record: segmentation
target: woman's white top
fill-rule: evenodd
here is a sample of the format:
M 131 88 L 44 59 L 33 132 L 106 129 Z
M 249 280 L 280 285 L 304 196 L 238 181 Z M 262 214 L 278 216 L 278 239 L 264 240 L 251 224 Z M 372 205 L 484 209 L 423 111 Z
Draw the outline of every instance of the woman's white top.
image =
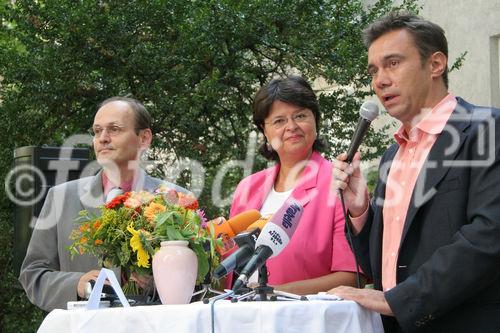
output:
M 260 210 L 262 216 L 273 214 L 281 207 L 292 193 L 293 189 L 283 192 L 279 192 L 275 191 L 274 186 L 273 187 L 266 198 Z
M 288 191 L 283 192 L 279 192 L 275 191 L 274 186 L 273 187 L 266 198 L 260 210 L 261 216 L 271 215 L 275 213 L 285 202 L 292 193 L 293 189 Z M 248 281 L 250 283 L 258 283 L 258 271 L 256 271 L 250 277 Z

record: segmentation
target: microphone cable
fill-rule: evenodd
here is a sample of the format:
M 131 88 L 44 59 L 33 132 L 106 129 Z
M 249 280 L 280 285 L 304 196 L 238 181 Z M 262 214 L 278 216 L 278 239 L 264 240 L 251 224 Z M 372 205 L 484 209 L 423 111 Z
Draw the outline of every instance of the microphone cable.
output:
M 211 298 L 210 304 L 211 324 L 211 333 L 215 333 L 215 302 L 224 299 L 233 295 L 235 291 L 229 290 L 223 294 Z
M 354 246 L 352 239 L 351 222 L 346 208 L 344 199 L 343 195 L 343 191 L 344 190 L 340 189 L 338 191 L 340 198 L 345 221 L 346 230 L 347 238 L 349 245 L 351 248 L 354 256 L 356 268 L 356 285 L 359 290 L 361 287 L 360 274 L 359 270 L 358 257 L 357 252 Z

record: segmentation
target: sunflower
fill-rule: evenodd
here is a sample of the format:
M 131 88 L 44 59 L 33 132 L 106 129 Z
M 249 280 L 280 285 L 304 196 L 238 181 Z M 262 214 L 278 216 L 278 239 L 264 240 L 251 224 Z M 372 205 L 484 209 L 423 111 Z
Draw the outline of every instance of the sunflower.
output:
M 130 240 L 130 245 L 133 251 L 137 252 L 137 265 L 138 267 L 142 267 L 149 268 L 149 261 L 150 257 L 149 253 L 145 250 L 141 242 L 141 233 L 145 232 L 141 230 L 135 230 L 130 224 L 127 228 L 128 231 L 133 235 Z

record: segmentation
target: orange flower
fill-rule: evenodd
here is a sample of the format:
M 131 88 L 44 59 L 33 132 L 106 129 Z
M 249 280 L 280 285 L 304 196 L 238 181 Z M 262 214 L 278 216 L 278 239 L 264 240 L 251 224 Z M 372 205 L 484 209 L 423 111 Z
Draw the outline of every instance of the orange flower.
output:
M 153 221 L 156 215 L 162 212 L 166 211 L 166 207 L 163 205 L 155 202 L 151 202 L 144 210 L 144 215 L 148 220 L 149 221 Z
M 119 205 L 123 203 L 129 198 L 130 194 L 130 192 L 124 193 L 126 194 L 116 196 L 115 198 L 105 205 L 106 208 L 111 209 L 112 209 Z
M 179 192 L 178 194 L 179 196 L 178 206 L 179 205 L 187 209 L 194 210 L 198 208 L 199 207 L 198 202 L 193 196 L 184 194 L 184 193 Z
M 136 198 L 132 197 L 130 197 L 124 202 L 124 206 L 130 208 L 135 208 L 133 209 L 140 207 L 142 203 L 141 202 L 141 201 Z
M 101 221 L 100 220 L 96 220 L 93 225 L 93 229 L 97 230 L 101 225 Z
M 89 229 L 89 223 L 86 223 L 82 224 L 79 228 L 80 232 L 84 233 L 85 232 Z
M 94 245 L 99 245 L 103 244 L 103 241 L 100 239 L 96 239 L 94 243 L 96 244 Z
M 83 237 L 80 239 L 80 243 L 83 244 L 87 243 L 88 240 L 87 237 Z

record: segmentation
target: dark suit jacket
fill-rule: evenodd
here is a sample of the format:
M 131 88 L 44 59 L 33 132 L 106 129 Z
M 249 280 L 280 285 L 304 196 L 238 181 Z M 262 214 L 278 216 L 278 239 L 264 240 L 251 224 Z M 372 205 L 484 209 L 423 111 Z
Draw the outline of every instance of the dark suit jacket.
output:
M 418 178 L 407 213 L 397 263 L 397 286 L 385 292 L 385 296 L 395 316 L 383 318 L 386 331 L 473 332 L 500 332 L 500 110 L 474 106 L 458 98 L 458 104 L 444 130 L 438 137 Z M 363 270 L 373 278 L 376 289 L 381 290 L 381 264 L 383 221 L 382 210 L 385 193 L 385 182 L 393 159 L 399 147 L 396 143 L 383 154 L 379 170 L 379 179 L 369 211 L 367 222 L 363 229 L 354 239 L 354 248 L 359 254 Z

